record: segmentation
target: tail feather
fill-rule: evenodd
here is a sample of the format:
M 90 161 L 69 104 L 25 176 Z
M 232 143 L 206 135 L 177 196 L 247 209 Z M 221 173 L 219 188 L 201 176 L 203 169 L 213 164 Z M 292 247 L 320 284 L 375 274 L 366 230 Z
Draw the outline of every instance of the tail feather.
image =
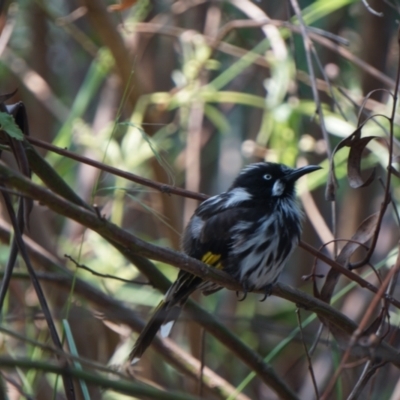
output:
M 166 318 L 162 324 L 160 332 L 161 336 L 164 338 L 168 337 L 172 329 L 174 324 L 178 318 L 182 309 L 182 305 L 177 305 L 171 308 L 170 308 L 166 317 Z
M 156 308 L 152 316 L 140 334 L 129 356 L 129 359 L 133 365 L 139 360 L 149 345 L 150 345 L 157 333 L 160 328 L 164 323 L 167 318 L 169 311 L 169 302 L 161 301 L 159 305 Z
M 153 340 L 160 328 L 161 328 L 161 337 L 167 337 L 179 315 L 183 306 L 192 292 L 197 288 L 202 281 L 197 277 L 188 273 L 181 271 L 178 278 L 165 295 L 164 299 L 155 309 L 152 316 L 139 336 L 129 356 L 130 364 L 135 364 L 141 357 Z

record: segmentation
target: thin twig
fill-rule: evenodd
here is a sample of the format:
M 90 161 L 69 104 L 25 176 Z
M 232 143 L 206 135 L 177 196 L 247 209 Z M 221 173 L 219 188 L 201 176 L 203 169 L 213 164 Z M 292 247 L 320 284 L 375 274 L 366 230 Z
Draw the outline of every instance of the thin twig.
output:
M 204 200 L 209 197 L 204 194 L 191 192 L 180 188 L 157 182 L 149 179 L 143 178 L 125 171 L 109 166 L 105 164 L 88 158 L 77 154 L 65 149 L 62 149 L 51 144 L 32 137 L 26 137 L 27 140 L 34 145 L 75 160 L 81 163 L 89 165 L 101 170 L 126 179 L 139 184 L 156 189 L 163 193 L 170 194 L 174 194 L 198 200 Z
M 339 366 L 336 370 L 334 375 L 327 386 L 324 393 L 321 398 L 321 400 L 327 400 L 335 384 L 337 379 L 341 373 L 351 353 L 351 349 L 357 342 L 361 336 L 367 324 L 370 319 L 372 314 L 375 310 L 378 304 L 381 300 L 391 281 L 394 276 L 400 269 L 400 252 L 397 258 L 396 263 L 389 272 L 382 283 L 378 291 L 370 303 L 369 307 L 364 314 L 362 319 L 357 329 L 353 333 L 351 338 L 349 342 L 348 348 L 343 356 Z M 370 348 L 375 344 L 371 343 Z M 400 251 L 400 245 L 399 248 Z
M 395 86 L 393 94 L 393 102 L 391 115 L 389 119 L 390 123 L 388 154 L 387 175 L 386 180 L 384 197 L 382 201 L 375 231 L 371 241 L 370 247 L 364 259 L 352 266 L 353 269 L 360 267 L 368 263 L 375 249 L 378 239 L 383 218 L 387 209 L 388 204 L 390 204 L 391 196 L 390 194 L 391 184 L 392 167 L 393 159 L 394 127 L 398 96 L 398 92 L 400 80 L 400 53 L 399 51 Z M 400 48 L 400 28 L 398 31 L 398 48 Z
M 49 332 L 55 346 L 61 350 L 62 350 L 62 344 L 58 335 L 49 307 L 38 279 L 37 279 L 35 271 L 32 265 L 24 243 L 20 229 L 20 224 L 14 211 L 11 200 L 7 192 L 1 191 L 6 206 L 7 212 L 11 220 L 15 235 L 14 235 L 17 246 L 27 268 L 34 288 L 49 329 Z M 66 374 L 62 374 L 62 378 L 63 380 L 65 393 L 68 400 L 75 400 L 75 391 L 71 377 Z M 0 185 L 0 191 L 3 186 L 4 185 Z
M 144 322 L 136 318 L 132 310 L 120 302 L 102 292 L 98 289 L 76 277 L 75 294 L 92 303 L 92 306 L 99 310 L 103 311 L 103 319 L 126 325 L 136 331 L 140 331 L 144 327 Z M 155 340 L 154 347 L 169 364 L 176 368 L 179 372 L 192 379 L 198 380 L 200 368 L 200 363 L 192 357 L 170 341 Z M 221 393 L 224 398 L 235 392 L 235 388 L 222 378 L 205 366 L 203 369 L 204 384 L 204 388 L 216 394 Z M 60 274 L 37 272 L 38 279 L 45 282 L 50 282 L 53 287 L 68 289 L 71 285 L 73 277 L 68 271 L 64 271 L 69 274 Z M 79 357 L 72 356 L 62 351 L 54 349 L 58 353 L 65 358 L 79 361 L 88 366 L 104 372 L 109 370 L 105 367 L 101 368 L 98 364 Z M 54 351 L 52 347 L 41 344 L 12 332 L 11 334 L 16 337 L 47 350 Z M 29 279 L 29 275 L 18 273 L 13 273 L 13 279 Z M 53 259 L 47 260 L 48 265 L 46 268 L 51 268 L 53 264 Z M 40 257 L 40 265 L 46 264 L 46 260 L 46 258 Z M 239 400 L 249 400 L 246 396 L 242 395 Z M 110 370 L 115 374 L 123 376 L 120 372 Z M 31 253 L 34 249 L 28 247 Z M 119 371 L 121 366 L 117 366 Z M 0 331 L 4 328 L 0 327 Z
M 13 386 L 14 386 L 20 396 L 22 396 L 27 400 L 35 400 L 34 397 L 30 396 L 29 394 L 25 393 L 23 387 L 15 380 L 8 376 L 7 376 L 5 372 L 1 372 L 3 379 Z
M 171 250 L 158 247 L 142 241 L 105 220 L 99 220 L 94 212 L 78 206 L 55 195 L 43 188 L 33 183 L 24 177 L 0 164 L 0 176 L 4 183 L 10 184 L 24 193 L 29 195 L 58 212 L 83 224 L 96 231 L 113 244 L 117 243 L 127 251 L 139 255 L 166 262 L 201 276 L 204 280 L 210 280 L 235 290 L 240 290 L 240 286 L 228 275 L 220 271 L 215 271 L 207 267 L 197 260 L 192 259 L 180 253 L 176 253 Z M 352 325 L 347 326 L 343 319 L 336 320 L 331 316 L 336 314 L 333 309 L 322 302 L 308 297 L 303 303 L 300 299 L 305 294 L 295 297 L 284 295 L 278 285 L 272 292 L 303 305 L 310 310 L 314 310 L 320 314 L 325 312 L 329 319 L 341 329 L 348 329 L 348 333 L 353 331 Z M 259 365 L 260 360 L 254 355 L 249 358 L 249 349 L 242 349 L 243 344 L 240 344 L 224 337 L 224 343 L 230 342 L 230 348 L 235 350 L 251 367 L 267 379 L 269 385 L 278 383 L 276 375 L 271 379 L 267 377 L 265 365 Z M 388 352 L 385 357 L 397 362 L 397 358 L 393 352 Z M 220 337 L 221 327 L 216 332 L 214 327 L 212 333 Z M 318 303 L 317 307 L 313 308 L 312 303 Z M 206 328 L 211 330 L 211 325 Z M 355 280 L 352 273 L 349 274 Z M 377 289 L 370 284 L 371 288 Z M 328 262 L 333 261 L 328 258 Z
M 2 182 L 15 188 L 31 198 L 40 202 L 56 212 L 74 220 L 97 232 L 112 244 L 120 246 L 123 253 L 132 253 L 142 257 L 164 262 L 199 276 L 203 279 L 212 281 L 231 290 L 242 290 L 241 286 L 227 273 L 208 267 L 200 261 L 178 252 L 143 241 L 108 221 L 99 219 L 94 212 L 76 205 L 31 182 L 31 181 L 0 163 L 0 178 Z M 320 259 L 363 287 L 375 293 L 379 290 L 376 287 L 355 274 L 306 243 L 300 241 L 299 246 Z M 390 297 L 386 297 L 389 302 L 400 308 L 400 301 Z
M 104 274 L 97 272 L 90 268 L 84 265 L 79 263 L 69 255 L 65 254 L 64 256 L 72 262 L 74 263 L 74 264 L 77 268 L 85 270 L 89 272 L 93 275 L 98 276 L 104 278 L 111 279 L 119 281 L 130 284 L 145 285 L 152 285 L 151 283 L 147 282 L 138 281 L 121 278 L 113 275 L 108 274 Z
M 374 15 L 379 17 L 383 17 L 384 16 L 383 12 L 378 12 L 373 9 L 372 8 L 368 3 L 367 0 L 362 0 L 362 2 L 368 11 L 369 12 Z
M 77 361 L 86 366 L 106 373 L 115 375 L 121 378 L 127 378 L 122 373 L 104 365 L 85 358 L 80 356 L 77 356 L 67 353 L 64 351 L 28 338 L 15 332 L 0 325 L 0 332 L 6 335 L 10 336 L 23 342 L 29 343 L 31 345 L 39 348 L 45 351 L 50 352 L 58 356 L 62 359 L 65 359 L 73 361 Z M 40 274 L 37 278 L 41 279 Z
M 331 259 L 324 254 L 303 241 L 299 241 L 299 246 L 305 250 L 330 266 L 336 270 L 344 275 L 351 280 L 358 283 L 362 287 L 366 288 L 372 292 L 377 293 L 379 289 L 373 285 L 356 274 L 350 271 L 335 261 Z M 385 299 L 400 309 L 400 301 L 390 296 L 384 295 Z
M 17 258 L 18 252 L 18 245 L 14 236 L 10 247 L 10 251 L 4 271 L 4 275 L 1 281 L 0 286 L 0 314 L 2 314 L 3 307 L 6 296 Z M 24 203 L 21 197 L 18 201 L 18 205 L 17 218 L 18 224 L 21 230 L 23 230 L 23 219 L 24 209 L 23 211 Z
M 296 313 L 298 321 L 298 325 L 299 327 L 301 340 L 306 356 L 308 364 L 308 369 L 310 373 L 316 397 L 316 399 L 319 399 L 319 395 L 317 383 L 315 377 L 314 371 L 312 365 L 312 361 L 305 342 L 304 338 L 302 325 L 301 314 L 299 308 L 296 308 Z
M 326 129 L 324 116 L 319 95 L 311 54 L 314 47 L 308 35 L 305 22 L 302 17 L 301 11 L 297 0 L 290 0 L 291 4 L 299 22 L 304 46 L 308 69 L 314 101 L 315 102 L 323 139 L 325 142 L 328 159 L 332 158 L 332 151 L 328 133 Z M 331 207 L 331 211 L 332 233 L 335 238 L 336 235 L 336 206 L 335 202 L 332 202 Z M 334 256 L 336 256 L 337 252 L 336 242 L 334 242 Z
M 359 379 L 352 389 L 351 393 L 349 395 L 346 400 L 355 400 L 360 399 L 361 394 L 366 385 L 376 372 L 378 368 L 382 367 L 383 363 L 377 363 L 371 360 L 368 360 L 364 367 L 363 371 Z
M 198 397 L 192 396 L 187 393 L 168 391 L 162 391 L 142 383 L 132 382 L 132 380 L 122 380 L 109 379 L 99 374 L 80 369 L 63 366 L 45 361 L 41 361 L 28 359 L 16 359 L 0 356 L 0 364 L 1 370 L 10 369 L 21 369 L 31 371 L 41 371 L 44 373 L 49 373 L 65 375 L 83 380 L 88 383 L 96 385 L 105 389 L 111 389 L 118 392 L 133 396 L 136 398 L 149 398 L 163 400 L 200 400 Z
M 381 82 L 388 87 L 394 87 L 395 83 L 391 78 L 384 74 L 376 68 L 372 66 L 353 54 L 348 49 L 338 45 L 333 41 L 312 32 L 308 31 L 308 36 L 314 41 L 345 58 L 368 74 Z M 135 31 L 142 33 L 149 33 L 166 35 L 174 37 L 179 37 L 186 29 L 153 23 L 135 23 Z M 221 42 L 218 48 L 219 50 L 236 57 L 243 57 L 248 51 L 225 42 Z M 274 26 L 287 28 L 296 33 L 301 34 L 301 28 L 298 26 L 290 24 L 286 21 L 276 20 L 270 20 L 269 23 Z M 264 67 L 268 67 L 268 64 L 262 56 L 260 56 L 255 61 L 257 64 Z M 212 47 L 214 38 L 205 37 L 206 40 Z
M 203 376 L 203 372 L 205 364 L 205 345 L 206 333 L 205 329 L 201 329 L 200 354 L 200 361 L 199 382 L 199 386 L 198 393 L 199 397 L 203 397 L 204 383 Z

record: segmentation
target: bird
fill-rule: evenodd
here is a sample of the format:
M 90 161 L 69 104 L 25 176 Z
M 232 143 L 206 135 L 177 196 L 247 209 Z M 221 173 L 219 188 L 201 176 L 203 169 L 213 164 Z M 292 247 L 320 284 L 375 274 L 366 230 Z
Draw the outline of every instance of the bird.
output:
M 247 291 L 262 290 L 265 294 L 264 299 L 269 295 L 281 272 L 286 261 L 298 244 L 301 232 L 302 211 L 296 198 L 295 183 L 302 176 L 322 168 L 315 165 L 292 168 L 280 163 L 259 162 L 248 165 L 242 169 L 227 191 L 209 198 L 202 202 L 195 211 L 184 231 L 181 246 L 184 253 L 203 262 L 209 266 L 226 272 L 238 281 L 242 286 L 245 298 Z M 129 356 L 131 364 L 137 363 L 156 335 L 159 330 L 162 337 L 168 336 L 186 301 L 195 290 L 200 290 L 206 295 L 218 291 L 221 287 L 181 269 L 177 278 L 168 290 L 137 339 Z

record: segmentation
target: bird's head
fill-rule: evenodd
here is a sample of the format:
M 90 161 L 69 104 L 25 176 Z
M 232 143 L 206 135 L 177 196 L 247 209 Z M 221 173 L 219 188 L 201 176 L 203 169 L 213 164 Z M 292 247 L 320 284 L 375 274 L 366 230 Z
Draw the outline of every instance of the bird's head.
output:
M 322 167 L 311 165 L 295 169 L 282 164 L 266 162 L 251 164 L 245 167 L 238 176 L 233 183 L 230 190 L 246 191 L 253 199 L 271 197 L 279 198 L 290 197 L 294 195 L 294 190 L 295 182 L 302 176 L 321 168 Z

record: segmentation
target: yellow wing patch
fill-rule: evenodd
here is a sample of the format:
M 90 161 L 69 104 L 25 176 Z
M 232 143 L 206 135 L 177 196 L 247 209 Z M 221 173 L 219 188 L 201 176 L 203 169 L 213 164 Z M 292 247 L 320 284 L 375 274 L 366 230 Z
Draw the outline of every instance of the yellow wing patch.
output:
M 208 252 L 206 253 L 205 253 L 201 260 L 203 262 L 218 269 L 222 269 L 222 265 L 219 261 L 221 257 L 221 255 L 217 254 L 213 254 L 212 252 Z

